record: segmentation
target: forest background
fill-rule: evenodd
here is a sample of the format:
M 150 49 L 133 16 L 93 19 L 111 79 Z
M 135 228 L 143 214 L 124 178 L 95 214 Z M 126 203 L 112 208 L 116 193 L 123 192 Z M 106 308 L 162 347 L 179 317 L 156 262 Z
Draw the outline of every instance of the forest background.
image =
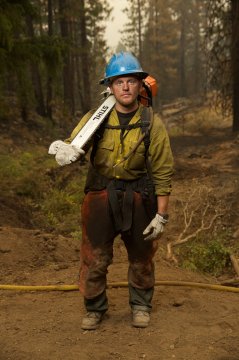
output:
M 80 238 L 79 219 L 79 205 L 82 200 L 86 166 L 73 165 L 71 169 L 59 169 L 52 158 L 47 155 L 47 148 L 53 140 L 66 137 L 87 110 L 99 105 L 102 100 L 102 87 L 98 81 L 103 77 L 106 63 L 112 54 L 105 37 L 106 24 L 111 15 L 114 1 L 100 0 L 0 0 L 0 123 L 2 135 L 0 160 L 1 164 L 1 200 L 2 226 L 14 223 L 19 226 L 34 228 Z M 154 102 L 154 110 L 164 115 L 173 103 L 173 108 L 193 106 L 188 116 L 196 124 L 192 129 L 187 128 L 188 118 L 183 112 L 175 126 L 170 125 L 176 120 L 167 115 L 165 121 L 171 135 L 196 135 L 197 131 L 206 125 L 207 131 L 210 124 L 216 127 L 224 126 L 226 119 L 230 134 L 237 135 L 239 128 L 239 2 L 232 0 L 209 1 L 201 0 L 130 0 L 124 10 L 127 20 L 121 29 L 122 37 L 115 51 L 132 51 L 139 59 L 144 69 L 157 79 L 159 90 Z M 191 267 L 218 272 L 228 263 L 229 251 L 222 246 L 217 233 L 216 242 L 207 254 L 206 264 L 195 265 L 198 256 L 192 256 Z M 227 220 L 226 247 L 230 242 L 230 236 L 239 226 Z M 216 221 L 209 232 L 225 233 L 225 223 L 216 226 Z M 222 216 L 232 211 L 226 198 Z M 213 266 L 207 265 L 214 251 L 218 255 Z M 195 229 L 203 230 L 202 224 L 195 222 Z M 183 234 L 185 229 L 176 229 L 177 237 Z M 204 238 L 202 251 L 209 247 Z M 214 208 L 215 200 L 209 199 L 210 207 Z M 197 232 L 192 231 L 190 239 L 196 238 Z M 198 212 L 203 213 L 203 202 Z M 183 212 L 184 203 L 179 210 Z
M 127 278 L 128 260 L 123 242 L 117 237 L 114 243 L 114 263 L 109 266 L 107 278 L 109 303 L 109 310 L 99 329 L 93 332 L 80 330 L 80 325 L 84 311 L 84 302 L 78 291 L 80 261 L 81 223 L 80 207 L 84 196 L 83 190 L 90 156 L 62 168 L 48 152 L 49 146 L 54 140 L 67 138 L 84 113 L 102 103 L 104 88 L 98 84 L 112 51 L 107 42 L 106 30 L 114 7 L 120 0 L 0 0 L 0 284 L 0 329 L 1 335 L 0 360 L 141 360 L 192 360 L 238 360 L 239 334 L 238 318 L 239 252 L 239 0 L 127 0 L 122 19 L 121 35 L 115 51 L 130 50 L 139 58 L 143 68 L 158 80 L 159 92 L 153 103 L 154 111 L 159 113 L 168 131 L 175 160 L 175 169 L 169 211 L 169 221 L 159 242 L 159 248 L 155 257 L 155 281 L 166 281 L 168 285 L 155 286 L 150 326 L 144 330 L 131 327 L 131 316 L 128 300 Z M 66 287 L 72 284 L 76 291 L 49 291 L 49 285 Z M 41 285 L 47 285 L 47 291 L 42 291 Z M 214 283 L 219 291 L 212 291 Z M 171 286 L 168 282 L 173 281 L 176 286 Z
M 102 90 L 98 83 L 104 74 L 104 67 L 111 54 L 105 38 L 106 21 L 109 19 L 114 3 L 106 0 L 87 1 L 81 0 L 35 0 L 13 1 L 0 0 L 0 56 L 1 72 L 0 76 L 1 112 L 5 114 L 4 99 L 14 98 L 20 107 L 23 120 L 27 121 L 30 111 L 34 111 L 49 122 L 57 122 L 58 110 L 64 111 L 64 123 L 77 111 L 83 113 L 96 105 Z M 216 91 L 223 109 L 234 107 L 234 130 L 238 130 L 238 102 L 235 98 L 238 93 L 238 62 L 238 2 L 226 0 L 215 1 L 195 0 L 170 0 L 165 2 L 158 0 L 130 0 L 124 11 L 128 20 L 121 30 L 123 36 L 115 51 L 126 50 L 132 51 L 139 59 L 144 69 L 157 78 L 159 86 L 159 92 L 154 106 L 159 110 L 161 105 L 180 97 L 205 97 L 209 91 Z

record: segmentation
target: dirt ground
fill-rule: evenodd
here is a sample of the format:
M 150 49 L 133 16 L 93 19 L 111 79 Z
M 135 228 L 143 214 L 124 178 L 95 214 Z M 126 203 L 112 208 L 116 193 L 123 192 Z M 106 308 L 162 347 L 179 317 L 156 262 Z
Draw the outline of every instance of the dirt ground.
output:
M 82 298 L 78 291 L 57 292 L 25 292 L 0 290 L 0 360 L 114 360 L 118 359 L 133 360 L 143 359 L 148 360 L 239 360 L 239 319 L 238 293 L 234 293 L 183 287 L 157 286 L 155 290 L 150 326 L 144 330 L 131 327 L 131 316 L 128 304 L 128 288 L 109 288 L 108 293 L 110 308 L 99 329 L 95 331 L 82 331 L 80 325 L 84 310 Z M 238 209 L 238 199 L 233 201 L 238 193 L 238 170 L 239 160 L 238 153 L 239 139 L 231 135 L 230 128 L 208 135 L 172 139 L 172 145 L 176 159 L 176 172 L 170 210 L 171 220 L 156 257 L 156 279 L 216 283 L 218 279 L 208 276 L 184 270 L 166 260 L 166 242 L 175 239 L 182 229 L 178 201 L 192 184 L 196 182 L 215 189 L 216 200 L 224 199 L 226 204 L 230 198 L 233 208 L 230 213 L 234 233 L 239 230 Z M 0 284 L 32 285 L 78 284 L 80 243 L 75 239 L 70 239 L 51 233 L 43 233 L 38 229 L 23 228 L 18 217 L 13 208 L 11 212 L 2 211 L 0 234 Z M 114 263 L 109 270 L 108 282 L 127 281 L 127 260 L 125 250 L 121 242 L 118 238 L 115 243 Z M 230 219 L 225 216 L 225 227 Z

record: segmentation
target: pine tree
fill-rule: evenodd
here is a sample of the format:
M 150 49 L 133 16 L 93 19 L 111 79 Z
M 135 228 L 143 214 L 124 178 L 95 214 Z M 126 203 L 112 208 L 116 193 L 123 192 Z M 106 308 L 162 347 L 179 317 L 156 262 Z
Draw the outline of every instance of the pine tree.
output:
M 123 34 L 122 41 L 128 50 L 134 53 L 138 58 L 141 63 L 143 62 L 143 45 L 145 29 L 148 13 L 148 7 L 149 5 L 147 1 L 143 0 L 128 0 L 129 4 L 124 10 L 124 13 L 128 16 L 129 22 L 125 26 L 123 30 Z
M 167 99 L 174 98 L 177 94 L 177 61 L 178 39 L 178 32 L 175 20 L 172 13 L 171 7 L 165 5 L 171 5 L 161 0 L 150 0 L 149 15 L 146 34 L 144 41 L 143 50 L 144 66 L 146 70 L 150 68 L 150 74 L 157 79 L 159 86 L 159 96 L 156 103 L 157 106 Z
M 63 99 L 65 108 L 69 113 L 74 114 L 75 110 L 87 111 L 93 104 L 92 99 L 97 99 L 96 95 L 99 91 L 98 80 L 102 77 L 107 53 L 106 42 L 104 38 L 105 22 L 111 10 L 107 0 L 88 1 L 80 0 L 21 0 L 7 1 L 0 0 L 0 62 L 1 66 L 0 89 L 4 95 L 7 91 L 18 97 L 22 112 L 22 116 L 26 121 L 29 110 L 35 108 L 39 114 L 54 119 L 55 104 L 61 104 Z
M 232 131 L 239 131 L 239 105 L 238 101 L 239 81 L 239 38 L 238 34 L 239 22 L 239 5 L 237 0 L 220 0 L 216 2 L 211 0 L 208 3 L 207 14 L 208 18 L 207 39 L 208 71 L 208 82 L 210 89 L 216 91 L 216 104 L 221 106 L 223 113 L 232 113 L 233 118 Z

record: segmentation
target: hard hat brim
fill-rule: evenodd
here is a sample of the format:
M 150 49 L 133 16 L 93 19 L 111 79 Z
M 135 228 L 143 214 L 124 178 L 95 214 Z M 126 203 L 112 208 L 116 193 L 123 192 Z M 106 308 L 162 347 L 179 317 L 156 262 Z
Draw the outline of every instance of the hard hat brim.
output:
M 145 72 L 141 71 L 143 72 L 135 71 L 136 72 L 132 71 L 131 72 L 127 72 L 120 74 L 113 75 L 100 80 L 99 83 L 101 85 L 103 85 L 108 86 L 113 79 L 118 77 L 135 76 L 136 76 L 141 79 L 145 79 L 149 74 Z

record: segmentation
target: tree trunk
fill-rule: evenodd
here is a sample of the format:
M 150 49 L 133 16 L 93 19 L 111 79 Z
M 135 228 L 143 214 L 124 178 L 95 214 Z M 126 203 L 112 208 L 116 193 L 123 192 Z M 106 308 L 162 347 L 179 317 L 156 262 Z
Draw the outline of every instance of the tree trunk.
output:
M 81 65 L 82 87 L 82 93 L 80 97 L 82 101 L 81 106 L 84 113 L 88 111 L 91 107 L 91 95 L 90 82 L 89 84 L 90 79 L 89 60 L 88 53 L 89 49 L 88 45 L 86 29 L 85 8 L 85 0 L 79 0 L 80 8 L 80 23 L 81 45 L 81 50 L 82 48 L 81 57 Z
M 142 34 L 141 29 L 142 25 L 141 12 L 141 7 L 140 0 L 137 0 L 138 16 L 138 43 L 139 59 L 140 63 L 142 63 Z
M 61 37 L 65 40 L 66 44 L 64 61 L 63 72 L 63 77 L 64 99 L 64 103 L 68 108 L 72 114 L 75 112 L 74 89 L 74 76 L 73 78 L 74 71 L 72 67 L 72 59 L 71 46 L 70 42 L 71 40 L 69 15 L 68 15 L 66 10 L 69 10 L 69 4 L 68 0 L 59 0 L 59 9 L 60 21 Z
M 194 69 L 193 74 L 194 78 L 193 85 L 193 91 L 194 95 L 199 93 L 200 81 L 200 56 L 199 52 L 200 32 L 199 15 L 200 7 L 198 0 L 196 0 L 195 4 L 195 8 L 194 10 L 195 12 L 194 17 L 195 21 L 194 26 L 194 60 L 193 65 Z
M 231 1 L 232 9 L 232 46 L 231 48 L 232 66 L 233 92 L 232 107 L 233 105 L 233 124 L 232 129 L 234 132 L 239 131 L 239 97 L 238 99 L 239 93 L 239 35 L 238 37 L 239 31 L 239 4 L 238 0 L 233 0 Z
M 47 101 L 46 99 L 47 107 L 47 114 L 50 119 L 52 119 L 52 108 L 53 90 L 53 79 L 51 74 L 49 70 L 48 69 L 47 82 L 47 96 L 46 94 Z M 53 35 L 53 17 L 52 4 L 52 0 L 48 0 L 48 36 L 51 38 Z
M 36 103 L 36 110 L 38 114 L 42 116 L 46 116 L 46 112 L 44 100 L 41 78 L 38 65 L 32 61 L 31 62 L 31 75 L 34 91 Z M 31 16 L 26 15 L 26 19 L 27 29 L 29 37 L 32 39 L 34 38 L 34 29 L 32 20 Z
M 185 40 L 186 34 L 186 26 L 185 9 L 185 5 L 182 1 L 181 18 L 181 25 L 180 44 L 180 61 L 179 65 L 180 83 L 180 87 L 179 92 L 181 97 L 186 97 L 187 95 L 186 83 L 185 66 L 185 54 L 186 38 Z

